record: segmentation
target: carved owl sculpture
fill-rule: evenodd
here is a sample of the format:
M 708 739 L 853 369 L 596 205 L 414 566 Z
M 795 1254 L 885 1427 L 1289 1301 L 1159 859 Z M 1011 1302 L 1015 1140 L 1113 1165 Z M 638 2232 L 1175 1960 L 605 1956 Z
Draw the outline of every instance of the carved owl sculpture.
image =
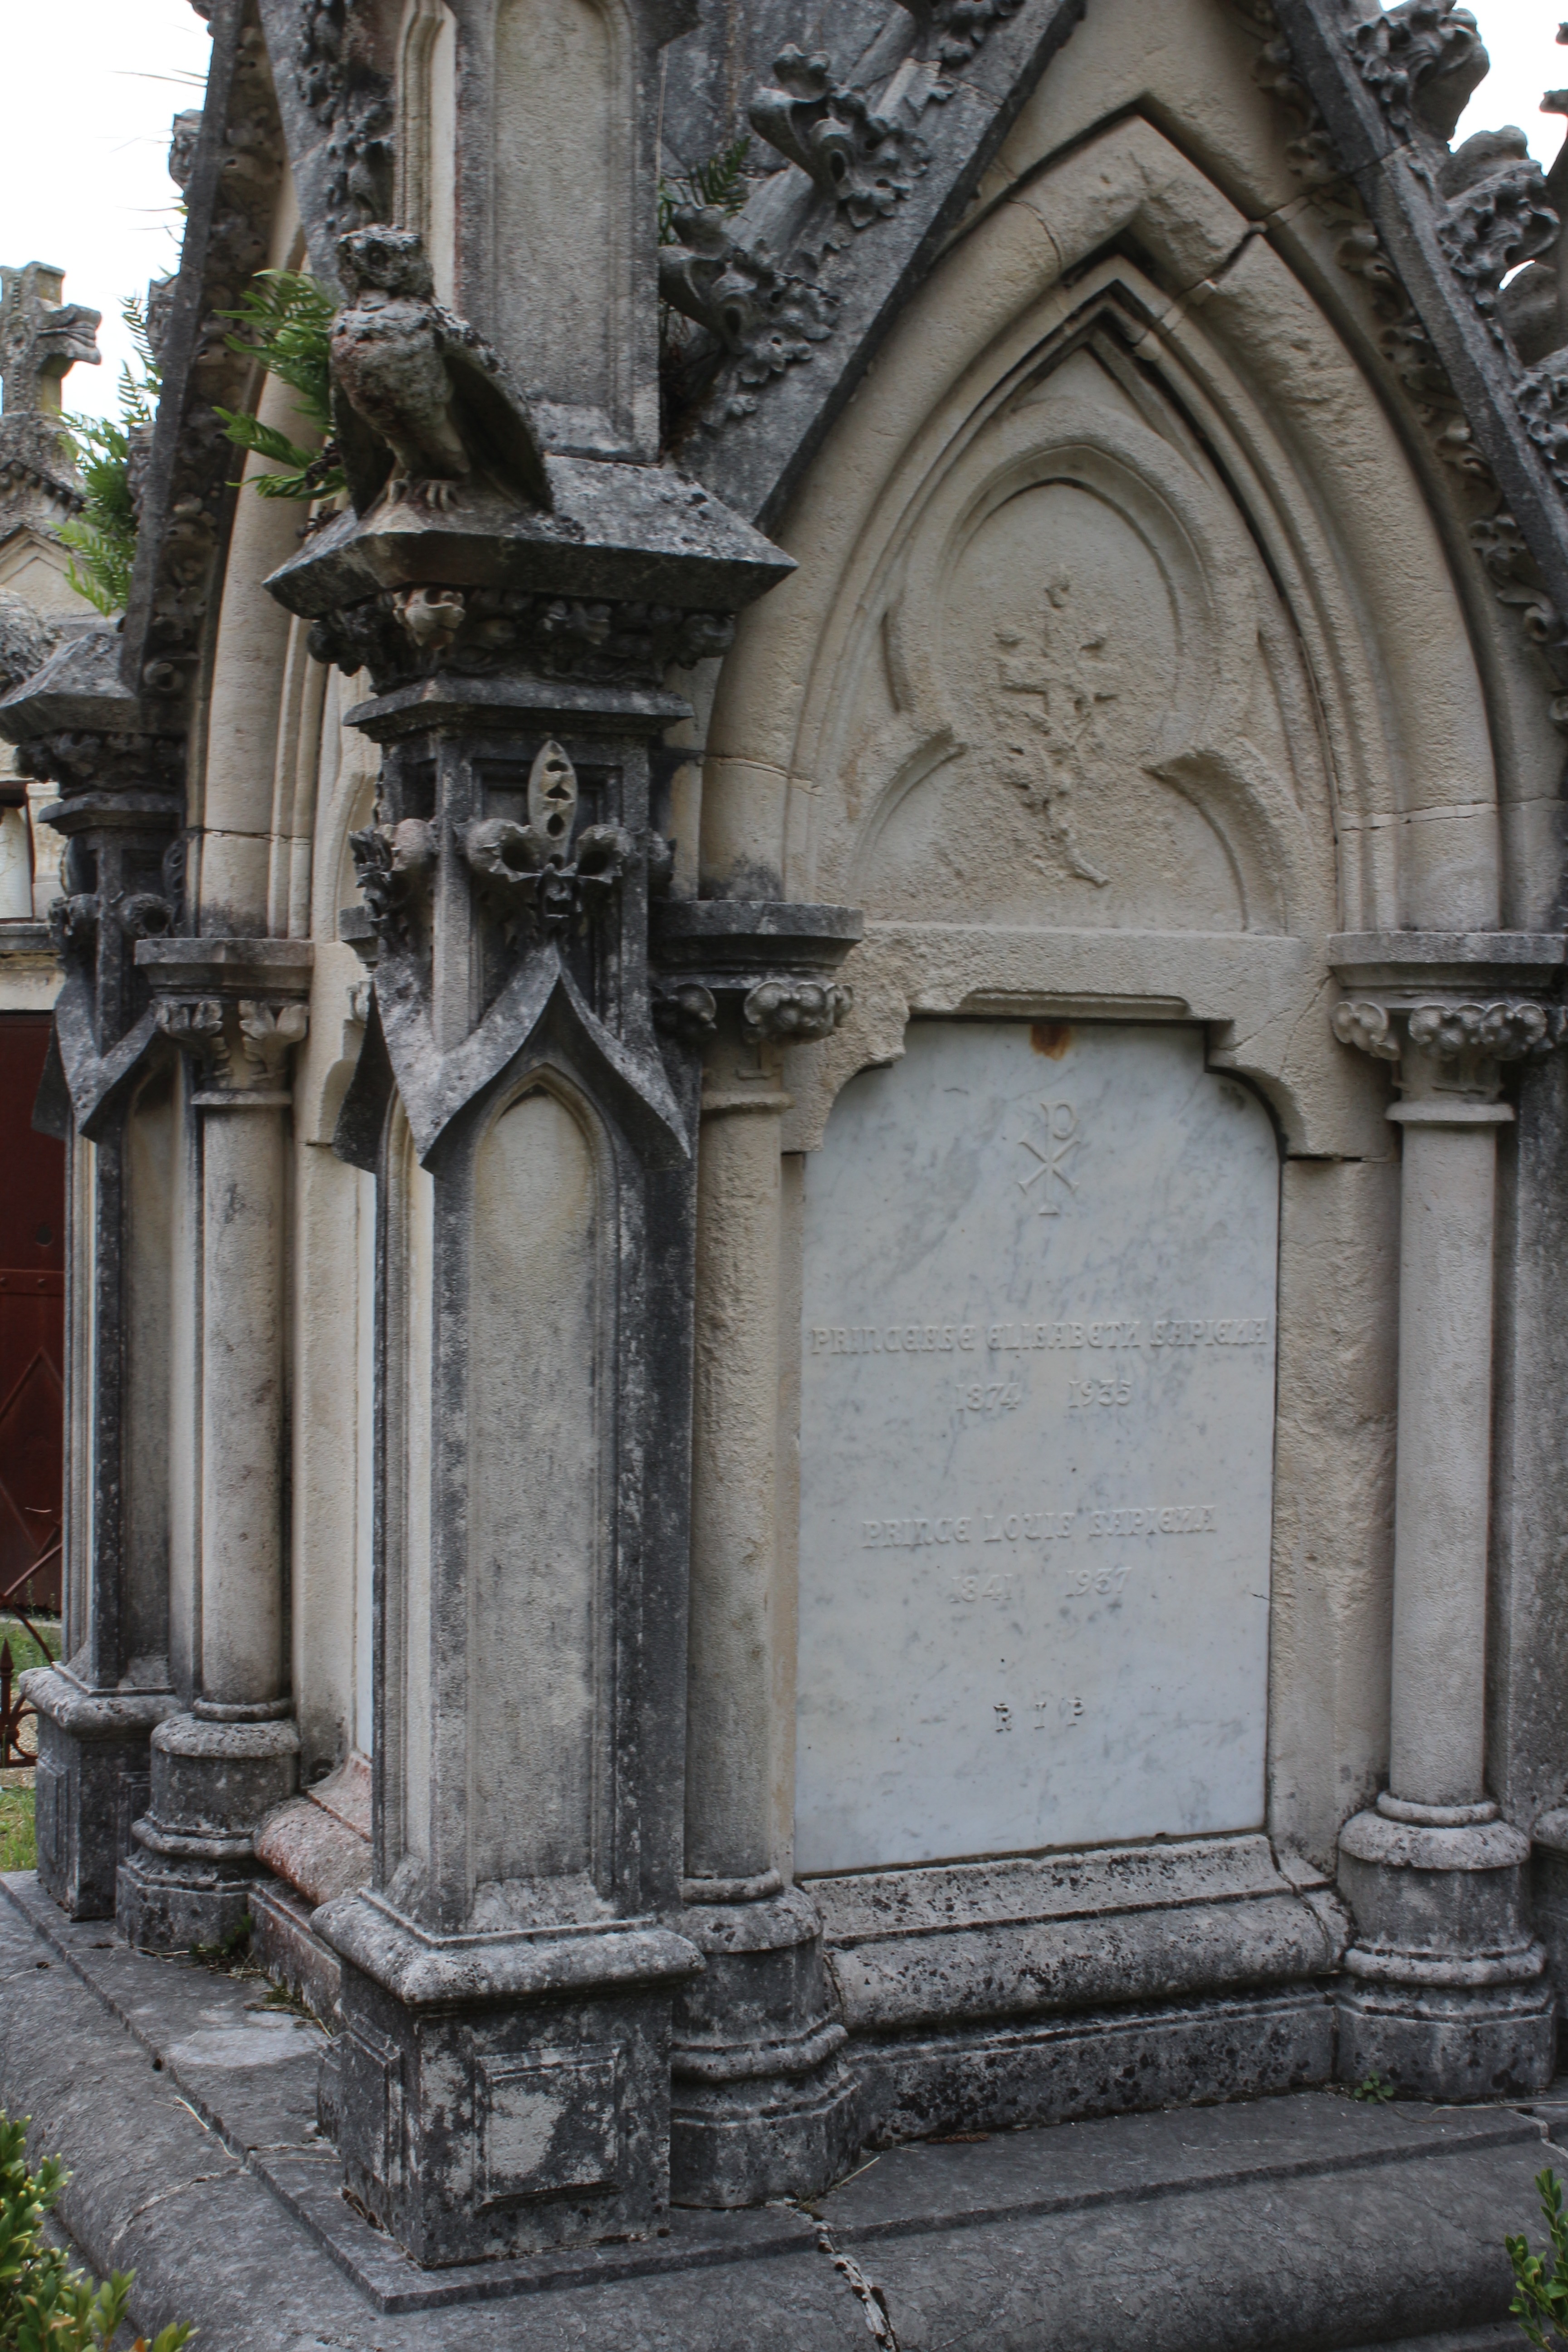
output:
M 442 509 L 451 504 L 458 485 L 479 474 L 520 500 L 547 508 L 552 502 L 541 446 L 525 402 L 500 359 L 468 323 L 437 303 L 422 238 L 415 232 L 374 225 L 342 237 L 337 260 L 348 300 L 332 323 L 331 352 L 334 390 L 334 427 L 356 511 L 363 513 L 391 479 L 390 495 Z

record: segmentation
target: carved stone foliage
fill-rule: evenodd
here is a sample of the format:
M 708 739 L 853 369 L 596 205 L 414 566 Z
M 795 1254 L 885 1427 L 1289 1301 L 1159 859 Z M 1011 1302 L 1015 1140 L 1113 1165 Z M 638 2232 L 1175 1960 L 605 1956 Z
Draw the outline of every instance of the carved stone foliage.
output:
M 886 40 L 878 44 L 879 73 L 866 87 L 839 75 L 828 52 L 788 44 L 775 57 L 773 81 L 756 91 L 748 110 L 753 131 L 792 170 L 761 178 L 738 216 L 731 220 L 716 208 L 683 206 L 673 215 L 674 241 L 660 250 L 660 293 L 664 302 L 712 338 L 665 365 L 667 398 L 679 413 L 677 430 L 695 417 L 709 433 L 755 413 L 760 396 L 831 336 L 838 320 L 845 278 L 856 267 L 856 235 L 894 216 L 928 167 L 928 149 L 917 128 L 925 109 L 952 99 L 944 70 L 969 63 L 992 26 L 1014 14 L 1023 0 L 942 0 L 921 25 L 906 18 L 908 48 L 900 59 Z
M 1554 249 L 1562 225 L 1549 200 L 1545 178 L 1540 165 L 1524 152 L 1521 134 L 1492 134 L 1503 153 L 1477 159 L 1489 166 L 1473 180 L 1462 167 L 1474 142 L 1467 142 L 1438 177 L 1445 193 L 1454 190 L 1438 228 L 1439 240 L 1455 273 L 1497 332 L 1497 297 L 1505 276 L 1524 263 Z
M 174 792 L 184 787 L 185 741 L 178 735 L 107 732 L 68 728 L 17 747 L 16 765 L 26 776 L 55 784 L 63 794 L 142 790 Z
M 652 998 L 653 1020 L 658 1032 L 687 1045 L 699 1045 L 714 1033 L 717 1025 L 717 1001 L 713 992 L 700 982 L 688 980 L 655 983 Z
M 334 236 L 389 216 L 392 204 L 394 104 L 390 83 L 362 57 L 353 0 L 304 0 L 293 63 L 304 103 L 327 133 L 330 171 L 326 194 L 327 226 Z
M 830 337 L 837 312 L 837 299 L 805 272 L 782 268 L 761 243 L 749 247 L 732 232 L 718 208 L 678 207 L 672 218 L 678 242 L 659 249 L 660 292 L 666 303 L 710 334 L 724 356 L 704 396 L 703 415 L 710 428 L 755 410 L 759 393 L 787 368 L 810 361 L 815 348 Z
M 749 120 L 760 137 L 805 173 L 858 230 L 889 215 L 909 190 L 910 175 L 923 168 L 924 153 L 905 125 L 874 111 L 864 94 L 836 79 L 826 52 L 805 55 L 792 43 L 780 53 L 773 65 L 775 86 L 759 90 L 749 108 Z
M 552 846 L 534 824 L 522 827 L 509 818 L 489 818 L 465 827 L 458 839 L 480 894 L 505 913 L 527 916 L 537 937 L 563 930 L 580 917 L 588 918 L 624 877 L 637 848 L 630 835 L 618 825 L 586 826 L 568 849 Z
M 68 968 L 88 971 L 94 960 L 100 927 L 107 920 L 113 919 L 128 941 L 169 937 L 174 930 L 180 915 L 178 887 L 172 891 L 68 891 L 52 901 L 47 911 L 48 935 L 57 953 Z M 69 877 L 71 863 L 68 852 L 65 875 Z
M 747 993 L 742 1008 L 743 1034 L 751 1042 L 800 1043 L 827 1036 L 841 1024 L 852 1007 L 854 994 L 847 984 L 830 982 L 769 980 L 759 984 Z
M 1441 1091 L 1493 1095 L 1497 1089 L 1497 1066 L 1542 1057 L 1561 1045 L 1568 1029 L 1568 1009 L 1527 997 L 1497 997 L 1471 1001 L 1455 997 L 1392 1007 L 1373 998 L 1352 996 L 1340 1002 L 1330 1015 L 1333 1033 L 1341 1043 L 1396 1065 L 1401 1084 L 1418 1076 L 1408 1057 L 1424 1061 Z
M 1556 609 L 1434 346 L 1337 152 L 1268 0 L 1233 0 L 1239 13 L 1267 39 L 1254 68 L 1255 78 L 1289 113 L 1294 133 L 1286 158 L 1339 235 L 1340 266 L 1364 284 L 1380 323 L 1379 341 L 1436 454 L 1490 510 L 1470 523 L 1470 535 L 1500 601 L 1517 610 L 1530 642 L 1548 655 L 1568 646 L 1568 626 Z M 1435 164 L 1420 165 L 1440 209 L 1436 235 L 1458 286 L 1482 316 L 1507 365 L 1523 347 L 1534 365 L 1514 369 L 1513 397 L 1521 422 L 1562 488 L 1568 488 L 1567 373 L 1558 356 L 1563 338 L 1554 265 L 1532 259 L 1555 253 L 1562 228 L 1545 181 L 1519 131 L 1478 133 Z M 1398 130 L 1445 142 L 1489 63 L 1469 12 L 1430 0 L 1409 0 L 1349 28 L 1348 47 Z M 1553 662 L 1553 719 L 1568 727 L 1568 667 Z
M 226 89 L 216 72 L 212 102 L 224 107 L 222 152 L 205 217 L 194 213 L 175 304 L 193 303 L 198 312 L 189 360 L 166 383 L 158 439 L 163 454 L 153 480 L 145 450 L 139 456 L 137 490 L 153 562 L 139 572 L 126 635 L 139 648 L 138 690 L 177 721 L 195 677 L 235 468 L 235 455 L 215 407 L 243 408 L 251 362 L 226 348 L 234 323 L 222 314 L 236 308 L 252 274 L 266 264 L 268 228 L 280 170 L 281 140 L 266 47 L 258 26 L 240 26 Z
M 1470 525 L 1470 539 L 1485 567 L 1500 602 L 1515 610 L 1524 634 L 1531 643 L 1548 653 L 1568 651 L 1568 625 L 1547 593 L 1538 569 L 1514 519 L 1504 509 Z M 1559 724 L 1568 723 L 1568 698 L 1559 696 L 1553 705 L 1553 716 Z
M 372 826 L 350 835 L 350 846 L 359 887 L 378 937 L 411 944 L 424 922 L 437 852 L 435 831 L 426 820 L 406 817 L 395 824 Z
M 1445 0 L 1402 0 L 1402 4 L 1354 26 L 1347 37 L 1361 71 L 1397 128 L 1408 132 L 1416 118 L 1444 140 L 1449 139 L 1468 100 L 1488 70 L 1489 61 L 1470 10 L 1445 5 Z
M 1541 450 L 1560 488 L 1568 493 L 1568 350 L 1555 352 L 1521 377 L 1518 393 L 1519 407 L 1531 439 Z
M 993 27 L 1016 14 L 1021 0 L 940 0 L 931 12 L 936 56 L 943 67 L 957 68 L 970 64 Z
M 733 637 L 734 619 L 727 614 L 630 601 L 575 599 L 501 589 L 427 587 L 391 591 L 341 610 L 313 625 L 310 643 L 313 655 L 351 673 L 367 667 L 378 693 L 417 676 L 443 673 L 479 678 L 520 666 L 545 677 L 596 683 L 656 685 L 670 667 L 686 667 L 726 651 Z
M 292 1000 L 160 997 L 154 1012 L 159 1031 L 200 1066 L 203 1086 L 237 1096 L 274 1096 L 286 1085 L 289 1055 L 308 1034 L 308 1008 Z

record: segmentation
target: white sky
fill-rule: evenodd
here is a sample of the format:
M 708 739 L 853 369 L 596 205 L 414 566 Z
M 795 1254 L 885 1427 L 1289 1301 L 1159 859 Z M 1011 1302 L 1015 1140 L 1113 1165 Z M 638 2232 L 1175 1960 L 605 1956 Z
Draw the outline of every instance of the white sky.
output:
M 63 389 L 67 406 L 99 414 L 113 412 L 120 364 L 130 354 L 118 304 L 176 262 L 179 220 L 164 163 L 172 115 L 198 100 L 209 47 L 205 28 L 185 0 L 15 0 L 5 9 L 6 110 L 0 147 L 0 258 L 12 265 L 37 258 L 65 268 L 68 297 L 102 310 L 102 367 L 73 369 Z M 1536 155 L 1549 163 L 1563 135 L 1563 119 L 1540 115 L 1540 96 L 1546 86 L 1568 85 L 1568 54 L 1553 38 L 1568 0 L 1475 0 L 1475 10 L 1493 66 L 1458 133 L 1515 122 L 1524 129 Z

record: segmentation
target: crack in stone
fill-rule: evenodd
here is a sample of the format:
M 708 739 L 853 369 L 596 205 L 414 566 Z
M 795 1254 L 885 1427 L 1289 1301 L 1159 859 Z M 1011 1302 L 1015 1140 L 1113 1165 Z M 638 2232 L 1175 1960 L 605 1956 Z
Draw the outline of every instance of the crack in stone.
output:
M 126 2216 L 115 2231 L 109 2242 L 111 2249 L 118 2245 L 133 2222 L 158 2205 L 197 2186 L 237 2177 L 244 2171 L 243 2166 L 235 2165 L 218 2171 L 201 2175 L 157 2192 Z
M 851 2257 L 837 2249 L 829 2229 L 819 2225 L 816 2239 L 818 2249 L 826 2253 L 861 2304 L 868 2327 L 877 2344 L 888 2352 L 900 2352 L 899 2339 L 893 2326 L 884 2291 L 875 2284 Z

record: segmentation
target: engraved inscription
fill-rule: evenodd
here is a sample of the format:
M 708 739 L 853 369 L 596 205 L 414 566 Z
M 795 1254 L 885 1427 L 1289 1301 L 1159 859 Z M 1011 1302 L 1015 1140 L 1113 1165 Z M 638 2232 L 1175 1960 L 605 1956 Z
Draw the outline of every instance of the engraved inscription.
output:
M 896 1324 L 813 1325 L 805 1337 L 811 1355 L 894 1356 L 979 1351 L 1014 1353 L 1053 1350 L 1234 1347 L 1267 1348 L 1273 1340 L 1270 1317 L 1228 1315 L 1205 1318 L 1100 1316 L 1033 1321 L 929 1319 Z
M 1266 1113 L 1235 1081 L 1207 1072 L 1197 1031 L 1062 1024 L 1048 1097 L 1026 1024 L 916 1021 L 900 1062 L 850 1081 L 805 1171 L 795 1863 L 806 1874 L 1254 1826 L 1262 1819 L 1279 1150 Z

